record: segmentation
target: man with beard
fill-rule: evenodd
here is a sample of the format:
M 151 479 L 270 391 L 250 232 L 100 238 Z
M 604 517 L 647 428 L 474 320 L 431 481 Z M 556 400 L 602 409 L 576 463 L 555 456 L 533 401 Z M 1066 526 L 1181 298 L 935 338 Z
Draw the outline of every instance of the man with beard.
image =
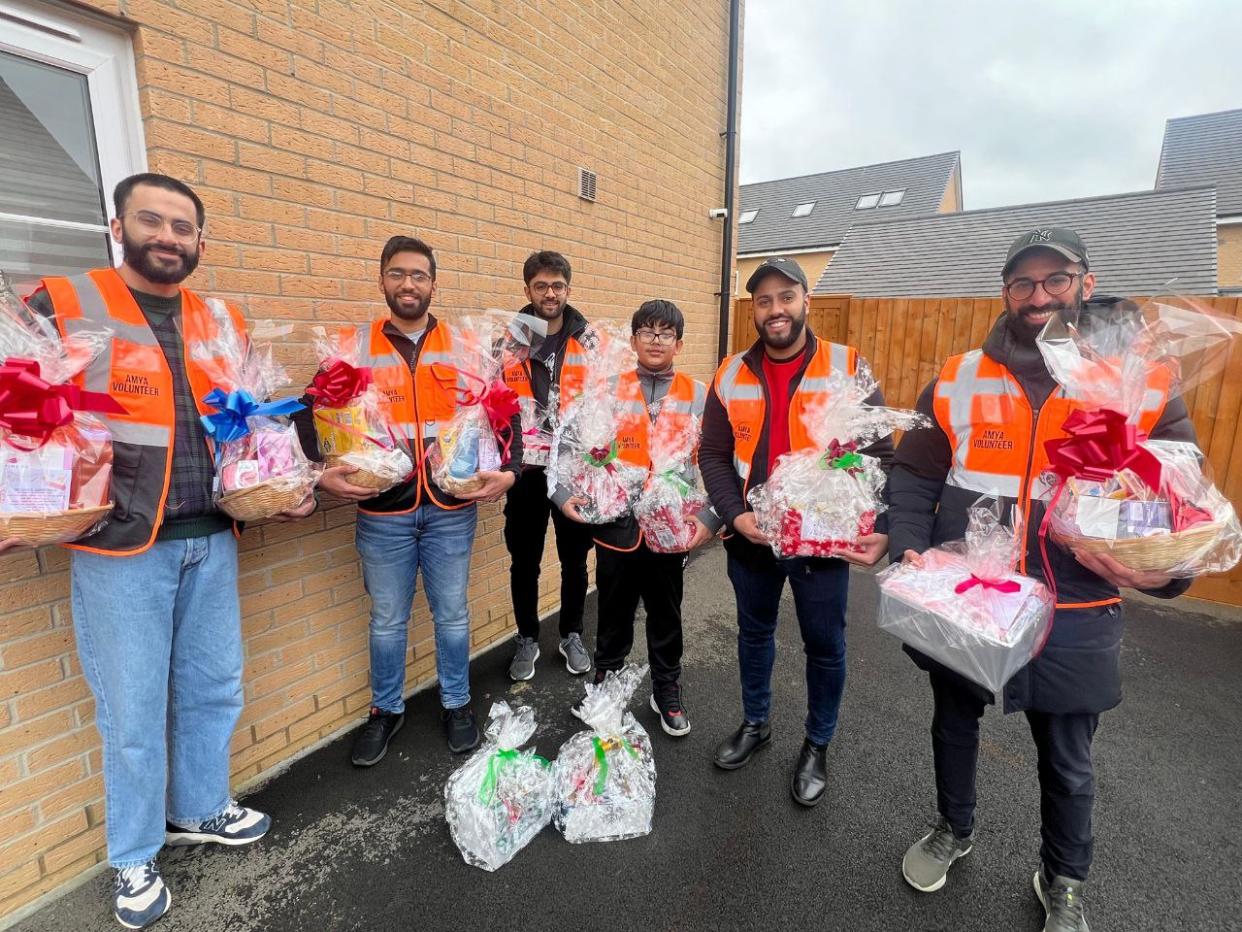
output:
M 426 451 L 452 417 L 457 406 L 456 383 L 446 384 L 433 368 L 451 364 L 453 334 L 427 311 L 436 293 L 436 262 L 432 249 L 420 239 L 394 235 L 381 251 L 378 283 L 390 313 L 372 322 L 360 349 L 359 367 L 369 367 L 388 415 L 405 432 L 417 469 L 407 481 L 383 493 L 350 483 L 349 476 L 357 467 L 343 466 L 325 470 L 319 486 L 342 500 L 359 502 L 356 540 L 371 605 L 369 632 L 372 702 L 367 722 L 355 737 L 350 758 L 355 766 L 368 767 L 380 762 L 404 720 L 404 689 L 409 620 L 420 570 L 433 618 L 442 718 L 450 751 L 461 754 L 478 746 L 480 738 L 469 696 L 469 620 L 467 593 L 470 560 L 477 521 L 476 501 L 496 501 L 513 485 L 521 465 L 520 418 L 512 417 L 511 460 L 496 471 L 481 471 L 482 487 L 456 498 L 438 487 L 424 466 Z M 303 445 L 310 457 L 321 460 L 309 407 L 297 416 Z
M 1041 653 L 1004 687 L 1004 712 L 1024 711 L 1037 749 L 1041 804 L 1041 865 L 1034 875 L 1034 889 L 1046 912 L 1045 932 L 1087 932 L 1082 896 L 1093 851 L 1092 820 L 1094 785 L 1091 745 L 1101 714 L 1121 702 L 1120 647 L 1123 630 L 1119 588 L 1130 587 L 1167 599 L 1184 592 L 1189 581 L 1130 571 L 1107 555 L 1072 553 L 1047 539 L 1047 565 L 1041 557 L 1038 535 L 1050 490 L 1041 477 L 1049 465 L 1043 441 L 1062 435 L 1060 424 L 1080 405 L 1052 380 L 1035 339 L 1054 314 L 1083 326 L 1087 316 L 1135 313 L 1133 303 L 1097 296 L 1086 245 L 1072 229 L 1054 228 L 1028 231 L 1012 243 L 1002 269 L 1004 311 L 979 349 L 951 358 L 918 400 L 918 409 L 932 420 L 934 426 L 904 434 L 890 478 L 889 546 L 891 559 L 917 562 L 927 548 L 964 537 L 968 510 L 981 496 L 999 495 L 1006 514 L 1014 504 L 1026 515 L 1026 545 L 1021 570 L 1054 583 L 1057 601 L 1052 632 Z M 905 648 L 917 665 L 928 672 L 935 706 L 931 727 L 938 811 L 935 827 L 912 845 L 902 863 L 903 878 L 920 892 L 939 891 L 953 862 L 973 849 L 980 717 L 996 697 L 917 651 Z M 1154 438 L 1195 442 L 1183 401 L 1152 385 L 1148 391 L 1138 428 Z M 988 443 L 978 442 L 986 428 Z
M 566 517 L 549 499 L 544 464 L 533 462 L 526 464 L 506 499 L 504 537 L 511 558 L 510 583 L 517 628 L 516 648 L 509 672 L 514 681 L 531 680 L 539 655 L 539 579 L 549 516 L 553 525 L 561 571 L 559 630 L 559 650 L 571 675 L 583 675 L 591 669 L 591 660 L 582 640 L 584 606 L 587 587 L 587 557 L 592 546 L 591 529 Z M 561 411 L 581 389 L 586 354 L 580 340 L 588 322 L 570 303 L 571 266 L 563 255 L 545 250 L 530 255 L 522 268 L 528 304 L 518 313 L 533 314 L 547 322 L 547 335 L 527 362 L 506 367 L 504 381 L 537 410 L 544 410 L 551 398 Z
M 854 374 L 861 363 L 854 348 L 819 340 L 805 325 L 810 302 L 806 277 L 794 259 L 775 257 L 765 260 L 748 279 L 758 340 L 747 352 L 728 357 L 719 368 L 707 398 L 699 463 L 712 506 L 733 532 L 725 537 L 728 573 L 735 591 L 738 614 L 738 649 L 744 716 L 743 724 L 715 750 L 715 764 L 726 771 L 743 767 L 757 750 L 770 742 L 771 673 L 775 657 L 775 634 L 782 592 L 788 579 L 805 648 L 808 710 L 804 741 L 792 774 L 791 793 L 798 804 L 815 807 L 827 790 L 826 749 L 835 731 L 845 678 L 845 618 L 850 564 L 869 566 L 887 551 L 883 514 L 874 533 L 860 538 L 858 551 L 838 558 L 776 559 L 748 503 L 746 493 L 766 480 L 781 454 L 813 447 L 800 420 L 804 412 L 824 399 L 830 374 Z M 893 450 L 887 438 L 864 451 L 887 465 Z M 867 403 L 882 406 L 883 398 L 877 389 Z
M 106 330 L 112 339 L 76 381 L 86 390 L 109 393 L 125 410 L 105 418 L 112 435 L 112 494 L 116 505 L 101 529 L 71 545 L 71 601 L 75 634 L 83 672 L 96 700 L 96 723 L 102 739 L 108 858 L 115 871 L 114 913 L 123 926 L 139 929 L 164 915 L 171 903 L 155 859 L 163 845 L 249 845 L 268 832 L 270 817 L 237 804 L 230 796 L 229 744 L 242 706 L 242 647 L 237 582 L 237 548 L 233 524 L 213 503 L 214 464 L 200 419 L 211 381 L 188 348 L 214 338 L 219 327 L 202 298 L 180 284 L 194 271 L 204 251 L 202 202 L 188 186 L 165 175 L 143 174 L 124 179 L 115 189 L 112 235 L 123 247 L 123 264 L 68 278 L 45 278 L 29 300 L 30 307 L 54 320 L 63 337 Z M 287 518 L 311 513 L 313 497 Z M 233 324 L 244 333 L 242 318 L 230 307 Z

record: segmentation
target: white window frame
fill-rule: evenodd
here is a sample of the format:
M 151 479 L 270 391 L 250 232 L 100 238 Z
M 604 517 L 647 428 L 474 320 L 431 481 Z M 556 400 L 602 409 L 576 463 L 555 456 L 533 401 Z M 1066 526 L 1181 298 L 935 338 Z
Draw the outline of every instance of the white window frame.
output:
M 878 204 L 878 208 L 899 206 L 904 199 L 905 189 L 894 189 L 896 190 L 885 191 L 881 196 Z M 895 196 L 896 200 L 889 201 L 888 198 Z
M 29 0 L 0 0 L 0 50 L 86 76 L 106 217 L 110 221 L 114 216 L 111 192 L 123 178 L 148 169 L 131 35 L 119 26 L 112 26 L 100 17 L 73 11 L 59 4 Z M 11 216 L 15 220 L 32 220 L 45 225 L 96 231 L 95 225 L 39 218 Z M 113 260 L 120 263 L 119 246 L 112 244 Z
M 741 212 L 738 221 L 738 225 L 743 225 L 751 223 L 754 221 L 760 209 L 748 209 Z
M 813 211 L 816 205 L 816 201 L 799 203 L 794 209 L 791 215 L 792 218 L 799 218 L 809 216 Z
M 879 201 L 882 196 L 883 192 L 879 191 L 875 191 L 862 194 L 857 198 L 855 209 L 860 210 L 874 209 L 878 207 Z M 864 199 L 875 198 L 875 203 L 863 204 Z

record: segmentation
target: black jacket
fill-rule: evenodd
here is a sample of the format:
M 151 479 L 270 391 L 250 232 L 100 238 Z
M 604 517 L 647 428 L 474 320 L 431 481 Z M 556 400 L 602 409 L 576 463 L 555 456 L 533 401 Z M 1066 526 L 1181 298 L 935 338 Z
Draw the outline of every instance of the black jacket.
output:
M 564 348 L 569 338 L 580 339 L 588 324 L 586 318 L 573 306 L 567 304 L 563 312 L 563 323 L 560 331 L 545 338 L 532 354 L 531 360 L 522 362 L 530 382 L 532 394 L 539 405 L 547 404 L 550 386 L 559 383 L 565 356 Z M 516 313 L 526 314 L 539 318 L 533 304 L 527 304 Z M 547 365 L 550 357 L 551 366 Z
M 1010 681 L 1005 691 L 1006 712 L 1031 708 L 1054 713 L 1103 711 L 1120 703 L 1120 671 L 1121 612 L 1116 607 L 1057 611 L 1053 631 L 1041 655 Z M 933 427 L 906 432 L 897 450 L 889 480 L 889 558 L 899 561 L 906 550 L 920 551 L 964 537 L 969 507 L 979 498 L 978 493 L 944 485 L 953 457 L 949 439 L 934 419 L 933 400 L 937 379 L 921 393 L 916 409 L 931 418 Z M 983 353 L 1005 366 L 1015 377 L 1034 410 L 1041 407 L 1057 386 L 1034 345 L 1017 341 L 1002 314 L 983 343 Z M 1048 538 L 1046 545 L 1059 602 L 1095 602 L 1118 597 L 1118 589 L 1081 565 L 1070 553 Z M 1151 434 L 1152 438 L 1195 442 L 1195 433 L 1181 397 L 1171 397 Z M 1030 501 L 1026 561 L 1027 572 L 1040 579 L 1045 577 L 1038 536 L 1045 510 L 1043 501 Z M 1110 314 L 1120 311 L 1121 299 L 1101 297 L 1088 301 L 1087 313 Z M 1177 580 L 1147 594 L 1165 598 L 1177 597 L 1189 587 L 1189 580 Z M 943 668 L 925 656 L 906 649 L 923 669 Z M 1006 512 L 1014 499 L 1002 499 Z
M 743 482 L 733 464 L 734 437 L 726 409 L 716 392 L 714 384 L 709 386 L 705 411 L 699 461 L 706 489 L 714 509 L 731 531 L 734 520 L 744 513 L 753 510 L 744 497 Z M 730 554 L 753 565 L 768 565 L 775 561 L 771 548 L 755 544 L 739 534 L 732 533 L 725 536 L 725 546 Z M 754 455 L 747 490 L 752 489 L 768 479 L 768 435 L 770 428 L 770 415 L 765 421 Z M 764 392 L 765 405 L 771 406 L 762 363 L 765 350 L 762 341 L 756 341 L 744 354 L 744 363 L 759 380 Z M 892 462 L 893 446 L 891 438 L 885 437 L 861 452 L 879 459 L 886 472 Z M 800 383 L 818 345 L 816 336 L 808 329 L 803 362 L 790 384 L 791 395 Z M 878 389 L 867 400 L 867 405 L 884 406 L 883 392 Z M 887 517 L 882 513 L 877 517 L 876 532 L 886 533 Z

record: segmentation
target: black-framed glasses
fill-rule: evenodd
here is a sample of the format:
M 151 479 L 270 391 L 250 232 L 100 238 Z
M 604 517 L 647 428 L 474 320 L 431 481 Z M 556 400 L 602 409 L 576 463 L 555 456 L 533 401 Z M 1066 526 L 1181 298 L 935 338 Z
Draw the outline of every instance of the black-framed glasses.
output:
M 640 329 L 635 332 L 634 336 L 642 343 L 650 345 L 656 344 L 665 345 L 673 345 L 678 338 L 674 330 L 666 330 L 656 331 L 648 329 Z
M 1073 284 L 1075 279 L 1079 277 L 1078 273 L 1057 272 L 1040 280 L 1025 278 L 1017 278 L 1005 284 L 1005 288 L 1009 296 L 1015 300 L 1020 301 L 1026 300 L 1032 296 L 1037 285 L 1041 285 L 1047 295 L 1055 297 L 1067 292 Z
M 555 295 L 559 295 L 565 293 L 568 287 L 567 283 L 560 281 L 554 282 L 535 282 L 530 286 L 532 291 L 536 294 L 543 295 L 550 291 Z
M 431 275 L 426 272 L 419 270 L 414 270 L 409 272 L 394 268 L 386 270 L 383 275 L 390 284 L 399 285 L 404 282 L 407 278 L 411 279 L 415 284 L 424 285 L 432 281 Z
M 131 217 L 141 231 L 150 236 L 158 235 L 167 224 L 176 239 L 183 241 L 194 241 L 201 235 L 202 229 L 190 221 L 183 219 L 168 219 L 154 211 L 143 209 L 120 215 L 122 219 L 126 217 Z

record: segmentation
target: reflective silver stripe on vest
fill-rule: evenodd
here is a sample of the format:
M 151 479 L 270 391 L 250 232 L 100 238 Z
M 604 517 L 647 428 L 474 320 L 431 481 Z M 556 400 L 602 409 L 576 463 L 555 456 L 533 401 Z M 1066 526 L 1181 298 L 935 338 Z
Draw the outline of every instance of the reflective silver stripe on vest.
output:
M 746 401 L 763 400 L 762 389 L 760 385 L 738 385 L 738 377 L 744 364 L 744 360 L 742 354 L 737 354 L 729 360 L 719 378 L 718 385 L 721 396 L 725 405 L 734 400 Z
M 564 354 L 563 361 L 564 365 L 586 367 L 586 356 L 582 353 L 574 351 L 569 351 Z
M 694 395 L 691 412 L 693 416 L 701 418 L 704 414 L 707 397 L 707 387 L 704 383 L 694 380 Z
M 1021 478 L 1016 476 L 970 470 L 959 466 L 955 463 L 945 481 L 947 485 L 985 495 L 1001 495 L 1017 499 L 1021 490 Z
M 981 350 L 973 350 L 963 355 L 955 378 L 951 381 L 941 378 L 936 383 L 936 397 L 949 401 L 949 421 L 956 442 L 951 468 L 946 480 L 947 485 L 984 494 L 999 494 L 1017 499 L 1021 491 L 1022 477 L 1013 475 L 978 471 L 966 467 L 966 460 L 973 435 L 973 398 L 979 394 L 1012 395 L 1012 385 L 1007 378 L 981 378 L 978 373 L 984 357 Z

